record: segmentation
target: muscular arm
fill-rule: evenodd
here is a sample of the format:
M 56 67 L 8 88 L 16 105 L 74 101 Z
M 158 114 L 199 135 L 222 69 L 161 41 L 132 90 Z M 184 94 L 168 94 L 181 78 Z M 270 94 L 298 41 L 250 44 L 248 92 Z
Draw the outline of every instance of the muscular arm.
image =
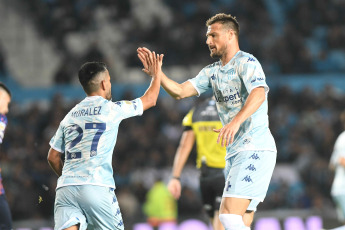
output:
M 62 163 L 61 157 L 61 153 L 52 148 L 50 148 L 47 159 L 49 164 L 52 169 L 58 176 L 58 177 L 62 175 L 63 161 Z
M 231 122 L 226 125 L 221 129 L 215 130 L 214 131 L 219 133 L 217 141 L 218 143 L 222 140 L 222 146 L 227 146 L 229 143 L 233 143 L 235 134 L 236 134 L 241 124 L 253 114 L 262 104 L 265 100 L 266 94 L 265 96 L 265 91 L 264 87 L 258 87 L 254 89 L 253 89 L 249 95 L 245 103 L 245 104 L 235 117 L 233 118 Z
M 198 95 L 198 93 L 194 87 L 191 83 L 192 82 L 187 81 L 181 84 L 174 81 L 169 78 L 163 73 L 161 82 L 162 86 L 167 93 L 174 98 L 178 100 L 188 97 Z
M 172 176 L 176 178 L 179 178 L 186 162 L 190 154 L 195 141 L 195 135 L 193 131 L 194 130 L 189 130 L 183 132 L 174 160 L 172 172 Z M 177 199 L 180 197 L 181 191 L 181 185 L 179 180 L 177 179 L 172 178 L 169 183 L 168 186 L 169 191 L 171 192 L 173 196 Z

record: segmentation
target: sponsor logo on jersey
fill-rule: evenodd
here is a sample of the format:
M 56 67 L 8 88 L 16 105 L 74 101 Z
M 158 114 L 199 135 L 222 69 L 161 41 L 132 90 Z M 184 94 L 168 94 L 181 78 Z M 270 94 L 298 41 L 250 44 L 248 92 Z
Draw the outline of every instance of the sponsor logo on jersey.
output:
M 236 73 L 235 69 L 233 68 L 231 68 L 228 72 L 229 75 L 235 75 Z
M 220 91 L 217 91 L 214 95 L 216 99 L 217 102 L 229 102 L 229 101 L 233 103 L 231 104 L 237 104 L 241 102 L 242 100 L 240 96 L 239 91 L 235 90 L 237 91 L 233 93 L 225 96 L 224 97 Z M 230 91 L 232 91 L 231 89 Z
M 253 61 L 254 63 L 255 59 L 250 57 L 249 57 L 247 61 L 248 62 Z
M 254 79 L 250 82 L 253 83 L 257 81 L 264 81 L 264 78 L 260 77 Z

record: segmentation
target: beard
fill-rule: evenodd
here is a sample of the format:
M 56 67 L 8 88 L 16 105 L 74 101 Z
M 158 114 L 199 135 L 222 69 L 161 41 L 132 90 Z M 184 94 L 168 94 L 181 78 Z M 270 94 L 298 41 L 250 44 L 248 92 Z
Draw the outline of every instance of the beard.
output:
M 212 53 L 211 51 L 210 55 L 212 58 L 219 59 L 223 56 L 218 52 Z
M 212 52 L 212 49 L 210 49 L 210 55 L 212 58 L 221 59 L 224 55 L 227 48 L 227 45 L 223 47 L 221 47 L 218 49 L 216 48 L 215 52 Z

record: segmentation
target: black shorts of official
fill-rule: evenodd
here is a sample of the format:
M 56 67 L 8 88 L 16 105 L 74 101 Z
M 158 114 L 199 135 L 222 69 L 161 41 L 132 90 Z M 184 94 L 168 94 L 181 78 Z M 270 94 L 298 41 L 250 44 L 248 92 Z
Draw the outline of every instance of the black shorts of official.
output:
M 225 177 L 224 179 L 223 169 L 206 167 L 205 166 L 201 169 L 200 180 L 200 187 L 203 204 L 203 206 L 210 218 L 214 218 L 214 212 L 219 210 L 225 183 Z
M 12 228 L 12 220 L 10 211 L 8 203 L 4 194 L 3 194 L 1 195 L 0 196 L 0 230 L 11 230 Z

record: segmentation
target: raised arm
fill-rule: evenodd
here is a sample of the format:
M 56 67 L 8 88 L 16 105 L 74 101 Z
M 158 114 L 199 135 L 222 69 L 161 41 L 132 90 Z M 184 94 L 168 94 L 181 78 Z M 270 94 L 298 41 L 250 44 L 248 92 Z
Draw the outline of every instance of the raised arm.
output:
M 171 193 L 175 199 L 179 199 L 179 198 L 181 194 L 181 186 L 180 179 L 179 179 L 185 164 L 190 154 L 194 144 L 195 140 L 195 135 L 193 130 L 188 130 L 183 132 L 174 160 L 172 172 L 172 178 L 169 183 L 168 185 L 168 189 Z
M 240 125 L 254 113 L 261 105 L 265 100 L 266 95 L 264 87 L 257 87 L 251 91 L 243 107 L 238 113 L 232 120 L 231 122 L 227 124 L 221 129 L 214 130 L 214 131 L 219 133 L 218 140 L 217 138 L 217 143 L 222 142 L 222 146 L 228 146 L 229 143 L 233 143 L 235 135 L 239 129 Z
M 155 54 L 155 52 L 146 55 L 138 52 L 138 56 L 141 61 L 143 62 L 144 58 L 146 63 L 146 67 L 144 72 L 151 76 L 152 78 L 151 83 L 147 90 L 141 98 L 143 105 L 143 109 L 144 111 L 156 105 L 157 100 L 159 93 L 161 81 L 161 77 L 162 73 L 161 68 L 163 59 L 163 55 Z
M 179 100 L 180 99 L 193 96 L 198 95 L 198 93 L 191 83 L 191 82 L 187 81 L 181 84 L 174 81 L 169 78 L 162 72 L 161 71 L 162 75 L 161 78 L 161 82 L 162 86 L 167 93 L 174 98 Z M 145 48 L 138 48 L 138 55 L 140 55 L 144 58 L 140 59 L 141 60 L 144 66 L 143 72 L 147 73 L 148 72 L 147 67 L 148 67 L 149 57 L 152 52 L 148 49 L 144 47 Z

